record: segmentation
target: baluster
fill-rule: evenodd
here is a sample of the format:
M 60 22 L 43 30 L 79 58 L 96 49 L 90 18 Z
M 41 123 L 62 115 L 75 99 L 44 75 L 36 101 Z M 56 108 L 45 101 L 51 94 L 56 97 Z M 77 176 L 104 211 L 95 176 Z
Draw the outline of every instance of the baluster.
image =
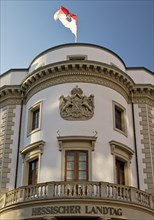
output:
M 71 184 L 69 186 L 70 190 L 69 191 L 69 196 L 72 196 L 72 192 L 73 188 Z
M 121 187 L 121 199 L 124 199 L 124 187 Z
M 111 193 L 110 186 L 111 185 L 107 185 L 107 189 L 108 193 L 107 191 L 107 197 L 110 198 Z
M 14 191 L 13 194 L 13 204 L 15 202 L 16 198 L 16 191 Z
M 55 193 L 57 197 L 58 195 L 58 184 L 56 184 L 55 187 Z
M 82 195 L 83 197 L 87 194 L 85 194 L 85 185 L 83 184 L 81 184 L 81 191 L 80 189 L 81 193 L 81 197 Z
M 69 196 L 70 194 L 70 188 L 68 184 L 66 186 L 66 195 Z
M 54 183 L 54 196 L 57 197 L 57 183 Z
M 112 198 L 115 198 L 115 187 L 116 186 L 112 185 Z
M 87 186 L 88 185 L 84 184 L 82 186 L 82 196 L 85 196 L 83 197 L 87 196 Z
M 42 197 L 44 197 L 45 193 L 45 186 L 43 185 L 41 186 L 42 190 Z
M 99 195 L 99 190 L 97 182 L 96 185 L 96 192 L 95 196 L 98 197 Z
M 38 198 L 39 197 L 38 194 L 38 188 L 39 187 L 35 186 L 35 197 Z
M 66 197 L 68 195 L 68 191 L 66 183 L 64 185 L 64 193 Z
M 128 189 L 126 187 L 124 190 L 124 194 L 125 200 L 128 200 Z
M 61 183 L 60 188 L 61 186 L 60 191 L 60 195 L 58 195 L 63 197 L 65 194 L 65 190 L 64 183 Z
M 117 200 L 118 196 L 118 189 L 116 185 L 115 187 L 115 197 Z
M 75 196 L 80 196 L 80 185 L 79 184 L 75 184 L 74 186 Z
M 27 187 L 26 190 L 26 199 L 30 198 L 29 197 L 29 187 Z
M 31 188 L 27 187 L 27 199 L 29 199 L 30 195 L 30 189 Z
M 122 189 L 119 185 L 119 199 L 123 198 L 122 197 Z
M 61 183 L 59 183 L 58 186 L 58 195 L 60 198 L 61 194 Z
M 91 195 L 91 185 L 87 185 L 86 191 L 86 195 L 89 196 Z
M 43 197 L 43 186 L 41 184 L 40 189 L 41 187 L 41 197 Z
M 45 197 L 47 197 L 47 185 L 45 185 Z
M 24 200 L 28 199 L 27 198 L 27 188 L 25 188 L 24 191 Z
M 62 192 L 62 181 L 59 185 L 59 195 L 61 198 Z
M 31 187 L 33 186 L 29 187 L 30 193 L 30 200 L 32 198 L 33 194 L 33 187 Z
M 29 197 L 31 200 L 33 193 L 33 187 L 31 185 L 29 188 L 30 194 L 29 192 Z
M 95 194 L 95 185 L 92 185 L 92 196 L 96 195 Z

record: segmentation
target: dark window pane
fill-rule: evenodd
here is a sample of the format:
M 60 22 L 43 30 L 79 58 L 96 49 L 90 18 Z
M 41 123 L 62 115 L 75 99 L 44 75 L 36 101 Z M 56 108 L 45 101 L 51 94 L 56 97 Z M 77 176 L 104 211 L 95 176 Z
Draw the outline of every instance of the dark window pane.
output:
M 74 171 L 67 171 L 66 175 L 66 179 L 69 180 L 74 180 Z
M 32 130 L 33 130 L 39 127 L 39 117 L 40 109 L 36 109 L 36 110 L 32 112 Z
M 85 162 L 79 162 L 79 170 L 86 170 L 87 168 L 87 163 Z
M 79 180 L 87 180 L 87 175 L 86 171 L 79 171 Z
M 74 162 L 67 162 L 67 170 L 74 170 Z
M 116 174 L 117 184 L 120 184 L 125 185 L 125 162 L 121 161 L 117 159 L 116 160 Z
M 118 129 L 122 130 L 122 111 L 120 109 L 116 108 L 115 109 L 115 127 Z
M 79 161 L 86 161 L 87 159 L 87 153 L 85 152 L 79 152 Z
M 36 184 L 37 183 L 38 171 L 38 159 L 35 160 L 30 162 L 29 165 L 29 171 L 28 184 Z

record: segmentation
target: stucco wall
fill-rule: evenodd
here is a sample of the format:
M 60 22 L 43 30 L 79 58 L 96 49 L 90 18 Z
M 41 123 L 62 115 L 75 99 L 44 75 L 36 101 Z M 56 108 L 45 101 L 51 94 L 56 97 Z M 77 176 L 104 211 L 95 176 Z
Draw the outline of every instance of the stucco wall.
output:
M 48 88 L 41 91 L 34 95 L 27 103 L 25 113 L 25 120 L 23 123 L 25 124 L 24 133 L 24 147 L 43 139 L 45 142 L 44 150 L 41 161 L 41 171 L 40 182 L 57 180 L 61 180 L 61 153 L 59 150 L 58 142 L 56 137 L 58 136 L 57 132 L 59 129 L 59 134 L 62 136 L 94 136 L 96 130 L 98 133 L 94 152 L 92 152 L 92 180 L 114 182 L 113 160 L 109 143 L 112 140 L 122 143 L 134 150 L 134 142 L 132 128 L 132 122 L 131 107 L 121 95 L 115 91 L 109 88 L 87 83 L 66 83 Z M 95 106 L 94 115 L 91 119 L 83 121 L 68 121 L 61 118 L 59 108 L 59 99 L 60 95 L 69 96 L 72 89 L 77 86 L 83 90 L 83 94 L 87 96 L 94 95 L 94 104 Z M 27 136 L 28 116 L 28 109 L 39 101 L 42 101 L 42 109 L 41 130 L 32 134 L 32 135 Z M 127 115 L 127 136 L 115 131 L 113 127 L 113 101 L 121 104 L 126 109 Z M 136 186 L 136 178 L 135 157 L 133 157 L 131 165 L 132 174 L 131 185 Z

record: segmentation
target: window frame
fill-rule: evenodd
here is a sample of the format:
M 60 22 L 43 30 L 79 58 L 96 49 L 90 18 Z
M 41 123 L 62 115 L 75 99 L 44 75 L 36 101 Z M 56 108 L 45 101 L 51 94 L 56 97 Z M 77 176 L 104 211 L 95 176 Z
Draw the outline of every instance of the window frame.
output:
M 33 185 L 37 184 L 38 180 L 38 163 L 39 161 L 37 157 L 36 159 L 34 159 L 30 161 L 29 162 L 28 177 L 28 185 Z M 32 169 L 33 163 L 34 165 L 34 169 Z M 36 177 L 34 177 L 35 174 Z M 32 176 L 31 174 L 32 172 Z
M 119 142 L 113 140 L 109 142 L 111 150 L 111 154 L 113 155 L 113 169 L 114 183 L 118 184 L 116 178 L 117 174 L 116 165 L 116 159 L 123 162 L 124 164 L 124 169 L 125 185 L 131 186 L 131 177 L 130 166 L 133 154 L 134 154 L 134 151 L 129 147 Z
M 126 110 L 123 106 L 118 103 L 114 101 L 113 102 L 113 126 L 114 130 L 119 132 L 126 136 L 127 136 L 127 125 L 126 114 Z M 116 126 L 116 108 L 120 113 L 121 111 L 121 129 Z
M 42 116 L 41 118 L 42 112 L 42 102 L 42 101 L 35 104 L 30 108 L 29 107 L 28 116 L 28 135 L 30 135 L 35 132 L 39 131 L 41 128 L 41 120 Z M 34 116 L 34 112 L 37 110 L 39 109 L 39 115 L 38 120 L 37 124 L 38 122 L 38 126 L 39 127 L 33 128 Z
M 116 184 L 125 185 L 126 181 L 126 179 L 125 172 L 126 174 L 125 170 L 126 170 L 125 166 L 127 166 L 126 163 L 127 162 L 118 157 L 115 157 L 115 168 L 116 172 L 115 173 L 116 178 L 115 181 L 116 179 Z M 121 180 L 121 175 L 122 171 L 123 172 L 122 176 L 123 174 L 122 181 Z M 121 169 L 120 165 L 123 165 L 123 168 Z M 118 163 L 118 168 L 117 166 Z
M 95 143 L 97 139 L 97 137 L 91 136 L 59 136 L 57 138 L 59 145 L 59 151 L 61 151 L 61 180 L 64 181 L 65 181 L 65 159 L 66 151 L 70 150 L 83 151 L 87 151 L 88 163 L 88 177 L 87 181 L 91 181 L 92 179 L 92 152 L 94 151 L 95 147 Z
M 88 181 L 88 151 L 86 150 L 66 150 L 65 153 L 65 181 Z M 74 178 L 70 180 L 67 179 L 67 171 L 70 171 L 67 168 L 67 161 L 68 163 L 67 157 L 68 153 L 72 153 L 73 151 L 74 155 L 74 161 L 71 162 L 74 162 L 74 170 L 73 168 L 74 174 Z M 86 153 L 86 169 L 81 171 L 86 171 L 86 179 L 79 179 L 79 171 L 80 173 L 79 166 L 79 162 L 82 162 L 79 159 L 79 154 L 82 153 Z
M 22 149 L 20 153 L 21 153 L 23 161 L 24 166 L 23 169 L 23 185 L 30 185 L 28 184 L 29 182 L 29 175 L 30 163 L 33 161 L 38 159 L 38 168 L 37 183 L 39 182 L 40 178 L 40 173 L 41 159 L 41 155 L 42 157 L 45 142 L 42 140 L 39 141 L 34 143 L 27 146 Z

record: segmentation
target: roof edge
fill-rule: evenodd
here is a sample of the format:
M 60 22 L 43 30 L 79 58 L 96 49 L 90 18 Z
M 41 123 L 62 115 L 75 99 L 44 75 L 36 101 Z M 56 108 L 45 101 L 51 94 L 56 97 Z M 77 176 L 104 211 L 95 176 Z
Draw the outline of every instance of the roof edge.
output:
M 107 51 L 113 54 L 114 55 L 121 61 L 125 68 L 127 68 L 124 62 L 121 57 L 111 50 L 105 47 L 103 47 L 99 45 L 88 43 L 69 43 L 67 44 L 63 44 L 52 47 L 47 49 L 36 56 L 31 62 L 28 68 L 29 69 L 32 64 L 36 59 L 50 51 L 52 51 L 56 50 L 60 48 L 69 47 L 75 47 L 82 46 L 93 47 Z
M 28 73 L 28 68 L 12 68 L 8 70 L 1 74 L 0 75 L 1 78 L 2 76 L 6 75 L 12 71 L 13 72 L 14 71 L 18 72 L 19 71 L 27 71 Z
M 145 67 L 140 67 L 142 66 L 138 67 L 128 67 L 125 69 L 130 70 L 144 70 L 150 73 L 150 74 L 154 74 L 154 72 L 153 72 L 147 68 Z

